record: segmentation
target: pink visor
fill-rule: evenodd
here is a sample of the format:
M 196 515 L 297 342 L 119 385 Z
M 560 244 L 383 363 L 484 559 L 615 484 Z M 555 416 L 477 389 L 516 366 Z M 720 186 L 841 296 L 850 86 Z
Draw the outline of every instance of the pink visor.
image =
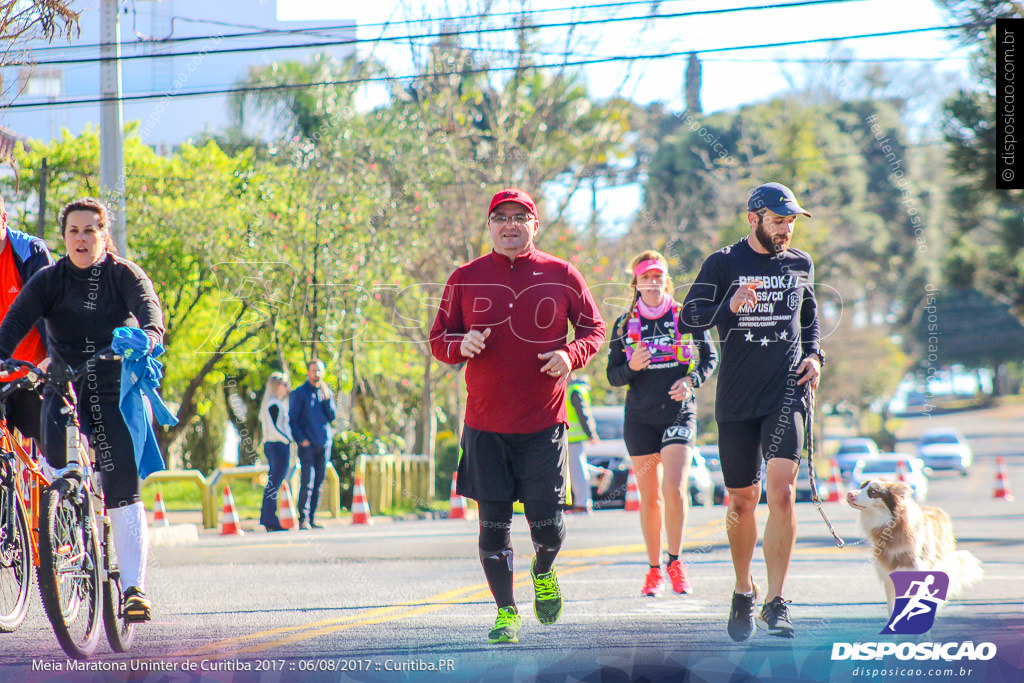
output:
M 651 270 L 656 270 L 662 273 L 667 273 L 667 267 L 660 261 L 656 259 L 648 259 L 638 264 L 634 270 L 634 276 L 638 277 L 644 273 Z

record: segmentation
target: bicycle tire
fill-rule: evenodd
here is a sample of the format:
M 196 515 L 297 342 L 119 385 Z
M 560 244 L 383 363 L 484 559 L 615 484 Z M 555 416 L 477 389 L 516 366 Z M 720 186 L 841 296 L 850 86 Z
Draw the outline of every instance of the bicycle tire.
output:
M 24 509 L 17 497 L 17 490 L 14 486 L 13 477 L 10 477 L 9 485 L 0 486 L 0 632 L 12 632 L 18 629 L 26 618 L 29 607 L 29 588 L 31 583 L 33 564 L 33 551 L 29 528 Z M 13 509 L 13 520 L 9 513 Z
M 43 494 L 39 538 L 40 563 L 38 575 L 40 592 L 45 611 L 60 645 L 67 654 L 75 659 L 85 659 L 95 652 L 99 642 L 102 602 L 100 574 L 101 570 L 99 542 L 94 523 L 88 543 L 82 536 L 81 521 L 82 507 L 71 498 L 72 486 L 66 479 L 59 479 Z
M 112 544 L 110 522 L 103 523 L 102 542 L 106 572 L 106 578 L 103 583 L 103 621 L 107 639 L 113 651 L 120 653 L 127 652 L 133 643 L 135 635 L 135 624 L 124 620 L 121 615 L 122 597 L 121 589 L 118 582 L 119 575 L 116 557 Z

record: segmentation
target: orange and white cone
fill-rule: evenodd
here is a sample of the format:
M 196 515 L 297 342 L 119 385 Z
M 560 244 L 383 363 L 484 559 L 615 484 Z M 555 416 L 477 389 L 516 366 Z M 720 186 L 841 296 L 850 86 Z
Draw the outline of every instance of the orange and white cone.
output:
M 830 490 L 826 498 L 826 502 L 840 502 L 842 498 L 841 492 L 843 487 L 839 467 L 837 461 L 833 458 L 830 463 L 831 474 L 830 481 Z
M 1005 470 L 1005 462 L 1003 456 L 996 456 L 997 468 L 996 485 L 993 498 L 1004 499 L 1008 501 L 1013 501 L 1013 496 L 1009 489 L 1008 480 Z
M 352 524 L 373 524 L 366 497 L 365 491 L 360 477 L 356 475 L 354 487 L 352 510 Z
M 457 494 L 457 471 L 453 473 L 450 497 L 450 509 L 448 519 L 468 519 L 466 498 Z
M 899 482 L 907 482 L 907 477 L 906 466 L 904 461 L 901 460 L 897 462 L 897 476 Z
M 290 487 L 287 482 L 283 482 L 278 493 L 278 517 L 280 525 L 285 529 L 291 530 L 297 528 L 297 514 L 293 500 L 290 491 Z
M 225 485 L 223 496 L 223 506 L 221 522 L 221 535 L 244 535 L 236 509 L 232 494 L 228 485 Z
M 724 487 L 723 497 L 722 501 L 722 505 L 728 507 L 730 503 L 730 496 L 728 487 Z
M 169 526 L 165 504 L 160 491 L 157 491 L 154 504 L 154 516 L 152 526 Z
M 627 486 L 624 509 L 627 511 L 636 511 L 640 510 L 640 498 L 638 486 L 632 467 L 629 471 L 627 479 Z

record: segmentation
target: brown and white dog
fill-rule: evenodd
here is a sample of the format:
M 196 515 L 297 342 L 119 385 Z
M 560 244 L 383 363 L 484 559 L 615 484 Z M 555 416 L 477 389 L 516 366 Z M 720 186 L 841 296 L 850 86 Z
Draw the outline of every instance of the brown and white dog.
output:
M 947 598 L 952 599 L 964 588 L 979 580 L 983 573 L 979 560 L 967 550 L 957 550 L 950 517 L 943 509 L 929 506 L 920 506 L 913 497 L 912 487 L 907 483 L 878 480 L 869 480 L 859 490 L 847 492 L 847 501 L 850 506 L 860 511 L 860 523 L 872 543 L 876 569 L 885 588 L 888 608 L 891 615 L 895 600 L 895 590 L 889 573 L 898 570 L 937 570 L 945 572 L 949 578 L 949 589 Z

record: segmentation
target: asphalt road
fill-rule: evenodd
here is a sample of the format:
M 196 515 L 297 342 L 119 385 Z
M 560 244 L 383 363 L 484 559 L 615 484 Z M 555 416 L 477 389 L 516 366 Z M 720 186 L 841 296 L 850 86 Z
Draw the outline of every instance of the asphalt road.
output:
M 532 615 L 528 568 L 531 551 L 524 518 L 515 519 L 516 593 L 525 620 L 518 645 L 490 646 L 485 637 L 496 613 L 477 559 L 475 523 L 457 520 L 377 521 L 372 527 L 335 523 L 320 531 L 223 537 L 207 531 L 191 546 L 153 548 L 148 585 L 156 606 L 156 619 L 141 629 L 132 653 L 114 656 L 104 645 L 94 661 L 111 671 L 101 674 L 70 671 L 35 596 L 27 622 L 17 633 L 0 635 L 0 680 L 303 681 L 535 680 L 570 681 L 682 680 L 687 671 L 692 681 L 905 680 L 1024 681 L 1024 553 L 1021 504 L 993 498 L 996 454 L 1007 458 L 1011 489 L 1024 486 L 1024 404 L 1010 407 L 906 420 L 900 435 L 909 438 L 930 426 L 957 426 L 968 436 L 977 458 L 969 477 L 943 473 L 932 478 L 929 504 L 942 506 L 953 518 L 960 544 L 983 560 L 986 578 L 940 612 L 928 642 L 994 642 L 998 653 L 990 661 L 831 661 L 834 642 L 894 641 L 878 634 L 888 617 L 869 549 L 860 539 L 855 512 L 844 504 L 828 503 L 824 508 L 849 546 L 837 549 L 813 504 L 799 504 L 799 538 L 786 592 L 798 637 L 791 642 L 758 634 L 744 644 L 733 643 L 724 630 L 733 578 L 720 507 L 692 509 L 684 551 L 695 593 L 685 596 L 639 597 L 646 568 L 637 512 L 611 511 L 567 518 L 568 536 L 557 565 L 567 606 L 559 624 L 541 627 Z M 755 579 L 766 586 L 760 552 L 755 557 Z

